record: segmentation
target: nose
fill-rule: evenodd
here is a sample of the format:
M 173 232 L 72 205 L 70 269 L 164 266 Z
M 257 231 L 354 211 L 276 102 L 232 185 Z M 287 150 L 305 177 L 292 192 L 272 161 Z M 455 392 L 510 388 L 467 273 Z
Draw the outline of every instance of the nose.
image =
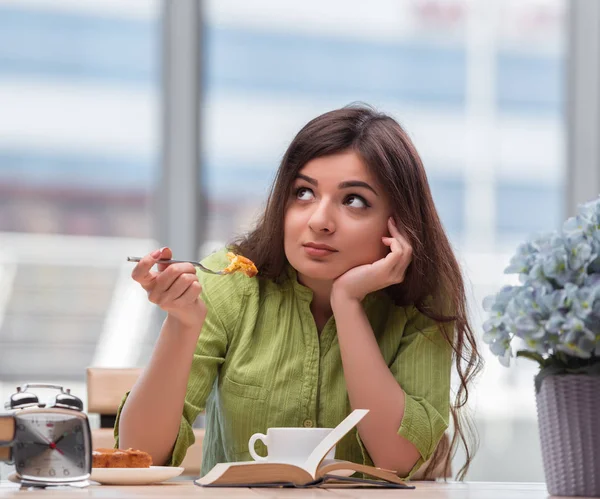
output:
M 336 226 L 334 219 L 334 210 L 330 203 L 326 200 L 322 200 L 319 202 L 314 204 L 314 209 L 310 216 L 308 224 L 311 229 L 316 232 L 331 233 L 335 232 Z

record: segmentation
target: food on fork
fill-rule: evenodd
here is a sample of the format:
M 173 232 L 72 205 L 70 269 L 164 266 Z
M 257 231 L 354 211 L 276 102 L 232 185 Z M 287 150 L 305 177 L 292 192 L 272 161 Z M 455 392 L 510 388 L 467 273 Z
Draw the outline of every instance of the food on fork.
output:
M 258 271 L 256 267 L 252 261 L 245 257 L 240 255 L 236 255 L 232 252 L 228 252 L 227 255 L 231 263 L 228 267 L 224 269 L 223 273 L 232 273 L 238 271 L 242 272 L 249 277 L 253 277 L 257 275 Z
M 97 468 L 149 468 L 152 464 L 152 457 L 146 452 L 139 450 L 135 450 L 131 448 L 127 449 L 120 449 L 100 448 L 92 451 L 92 467 Z

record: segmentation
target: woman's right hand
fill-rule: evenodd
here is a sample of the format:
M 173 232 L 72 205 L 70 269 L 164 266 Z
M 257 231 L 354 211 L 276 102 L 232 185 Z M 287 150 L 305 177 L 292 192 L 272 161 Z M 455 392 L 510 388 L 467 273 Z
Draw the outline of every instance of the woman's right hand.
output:
M 197 277 L 195 268 L 191 263 L 158 264 L 158 272 L 151 270 L 159 259 L 172 259 L 172 251 L 167 247 L 155 251 L 143 257 L 132 270 L 132 278 L 141 285 L 143 289 L 147 292 L 149 301 L 155 304 L 168 313 L 171 319 L 176 319 L 183 327 L 197 328 L 198 335 L 206 315 L 206 306 L 200 297 L 202 288 Z

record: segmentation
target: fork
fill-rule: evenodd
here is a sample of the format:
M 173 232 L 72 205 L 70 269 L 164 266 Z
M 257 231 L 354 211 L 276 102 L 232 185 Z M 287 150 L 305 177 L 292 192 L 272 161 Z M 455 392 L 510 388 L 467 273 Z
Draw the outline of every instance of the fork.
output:
M 159 260 L 155 263 L 160 264 L 185 263 L 189 263 L 197 267 L 201 270 L 208 273 L 216 275 L 227 275 L 231 272 L 226 272 L 225 270 L 217 271 L 211 270 L 204 266 L 199 262 L 195 261 L 181 260 L 176 260 L 170 259 L 168 260 Z M 134 257 L 128 256 L 126 261 L 133 262 L 137 262 L 141 261 L 141 257 Z

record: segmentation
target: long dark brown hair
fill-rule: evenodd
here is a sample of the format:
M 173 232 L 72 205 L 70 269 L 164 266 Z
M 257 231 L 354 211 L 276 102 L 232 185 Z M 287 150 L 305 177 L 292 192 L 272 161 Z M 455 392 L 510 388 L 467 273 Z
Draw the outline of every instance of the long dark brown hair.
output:
M 395 217 L 413 248 L 413 258 L 402 283 L 386 289 L 397 305 L 414 305 L 420 312 L 439 323 L 442 334 L 453 347 L 455 367 L 461 383 L 451 407 L 454 431 L 451 441 L 442 440 L 423 473 L 428 477 L 441 466 L 448 474 L 452 459 L 461 441 L 466 454 L 466 462 L 456 475 L 459 480 L 463 479 L 468 469 L 477 446 L 477 436 L 466 408 L 472 381 L 483 365 L 469 321 L 464 285 L 460 268 L 436 210 L 422 162 L 413 144 L 404 130 L 395 120 L 364 105 L 351 105 L 319 116 L 304 126 L 292 141 L 281 162 L 264 211 L 254 230 L 236 242 L 232 248 L 253 260 L 259 269 L 261 277 L 279 282 L 286 278 L 285 268 L 287 261 L 284 250 L 284 217 L 297 172 L 312 159 L 352 150 L 361 158 L 387 193 Z

